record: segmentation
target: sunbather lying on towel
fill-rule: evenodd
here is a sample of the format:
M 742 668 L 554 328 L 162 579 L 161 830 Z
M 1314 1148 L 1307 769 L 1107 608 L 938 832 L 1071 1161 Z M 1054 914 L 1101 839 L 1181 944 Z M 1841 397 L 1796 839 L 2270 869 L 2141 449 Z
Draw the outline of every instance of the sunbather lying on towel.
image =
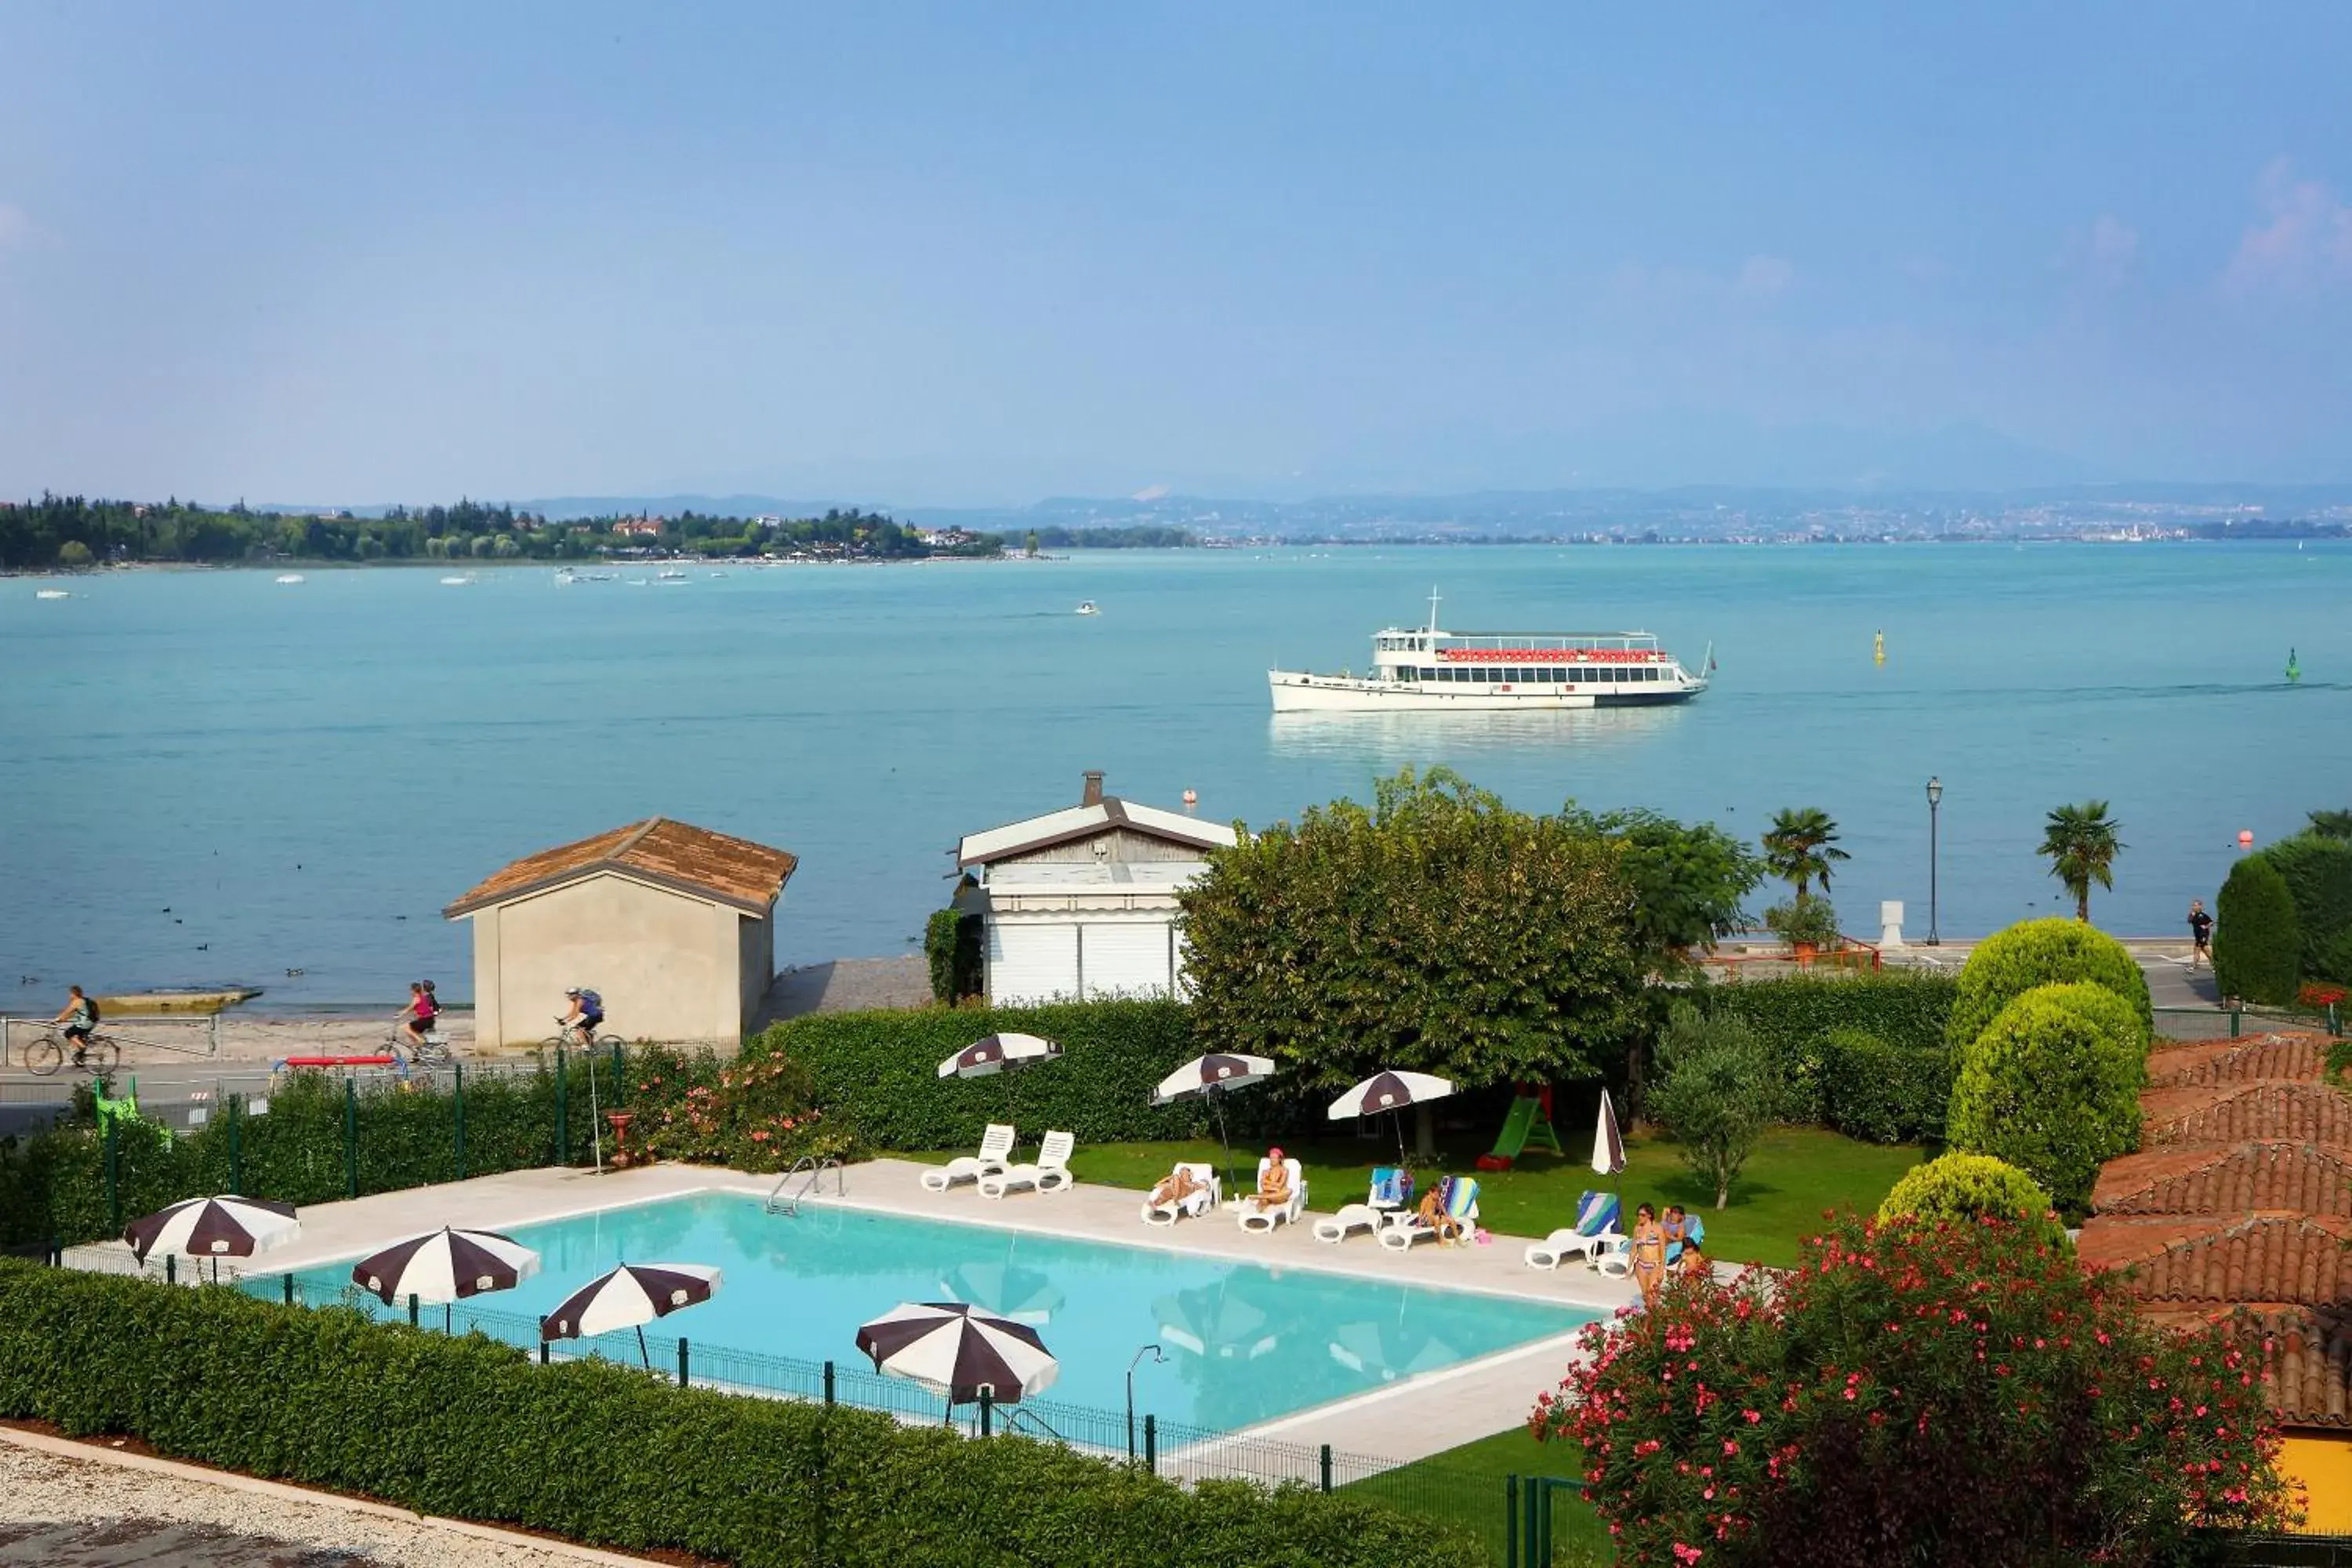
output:
M 1257 1188 L 1257 1202 L 1260 1208 L 1278 1208 L 1287 1204 L 1291 1194 L 1288 1173 L 1283 1151 L 1276 1147 L 1270 1150 Z
M 1165 1205 L 1179 1204 L 1202 1188 L 1202 1184 L 1185 1167 L 1178 1165 L 1151 1190 L 1150 1203 L 1156 1207 Z
M 1420 1224 L 1434 1232 L 1441 1244 L 1454 1242 L 1463 1235 L 1464 1225 L 1446 1213 L 1446 1204 L 1452 1178 L 1444 1178 L 1425 1192 L 1419 1205 L 1417 1212 Z

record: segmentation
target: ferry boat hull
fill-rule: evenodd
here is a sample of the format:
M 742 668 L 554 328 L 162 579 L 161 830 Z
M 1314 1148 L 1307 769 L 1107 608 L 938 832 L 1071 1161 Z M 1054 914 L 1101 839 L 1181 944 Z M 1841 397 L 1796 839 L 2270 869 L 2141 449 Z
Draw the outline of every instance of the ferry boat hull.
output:
M 1670 705 L 1685 701 L 1706 688 L 1702 679 L 1679 689 L 1600 692 L 1537 686 L 1432 689 L 1399 682 L 1273 669 L 1268 676 L 1274 712 L 1398 712 L 1543 711 Z

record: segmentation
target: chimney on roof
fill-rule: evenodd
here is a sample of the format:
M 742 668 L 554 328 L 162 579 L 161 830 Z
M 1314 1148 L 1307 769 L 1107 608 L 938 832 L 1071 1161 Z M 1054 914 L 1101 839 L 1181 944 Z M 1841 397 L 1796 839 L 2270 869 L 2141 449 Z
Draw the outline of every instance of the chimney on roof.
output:
M 1101 804 L 1104 798 L 1103 787 L 1104 773 L 1100 770 L 1087 770 L 1083 774 L 1082 805 L 1089 806 Z

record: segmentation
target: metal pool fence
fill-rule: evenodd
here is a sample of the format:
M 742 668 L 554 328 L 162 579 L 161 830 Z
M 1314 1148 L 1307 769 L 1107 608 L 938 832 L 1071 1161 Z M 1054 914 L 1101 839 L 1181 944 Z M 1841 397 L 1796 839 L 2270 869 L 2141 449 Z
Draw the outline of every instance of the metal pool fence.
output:
M 2154 1009 L 2154 1033 L 2161 1039 L 2179 1041 L 2235 1038 L 2273 1031 L 2320 1031 L 2334 1037 L 2343 1035 L 2342 1004 L 2330 1004 L 2323 1009 L 2308 1010 L 2262 1007 L 2206 1005 L 2202 1006 L 2158 1005 Z
M 1105 1460 L 1137 1464 L 1179 1483 L 1226 1479 L 1343 1492 L 1364 1502 L 1451 1526 L 1476 1538 L 1497 1568 L 1569 1568 L 1600 1561 L 1566 1543 L 1538 1556 L 1553 1540 L 1554 1498 L 1576 1484 L 1555 1478 L 1509 1476 L 1430 1460 L 1406 1461 L 1161 1420 L 1149 1410 L 1113 1410 L 1047 1400 L 947 1406 L 938 1392 L 907 1380 L 880 1375 L 862 1362 L 812 1361 L 695 1341 L 688 1336 L 627 1331 L 550 1344 L 541 1342 L 538 1317 L 464 1303 L 445 1306 L 411 1300 L 390 1306 L 355 1286 L 323 1284 L 289 1273 L 244 1274 L 224 1268 L 217 1281 L 261 1299 L 315 1309 L 343 1308 L 434 1331 L 476 1333 L 536 1352 L 543 1362 L 593 1356 L 683 1385 L 739 1394 L 835 1404 L 883 1414 L 905 1423 L 944 1426 L 971 1437 L 1015 1436 L 1058 1444 Z M 70 1264 L 131 1271 L 129 1256 L 113 1249 L 75 1249 Z M 209 1268 L 173 1264 L 142 1269 L 149 1276 L 191 1285 L 216 1279 Z

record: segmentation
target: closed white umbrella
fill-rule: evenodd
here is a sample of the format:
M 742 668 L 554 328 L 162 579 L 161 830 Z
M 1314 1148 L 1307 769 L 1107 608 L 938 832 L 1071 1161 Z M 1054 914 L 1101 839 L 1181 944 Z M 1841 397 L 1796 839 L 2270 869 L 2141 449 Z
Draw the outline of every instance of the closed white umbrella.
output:
M 425 1302 L 448 1304 L 478 1294 L 511 1289 L 539 1272 L 541 1256 L 501 1233 L 447 1228 L 404 1240 L 362 1261 L 352 1268 L 352 1280 L 390 1305 L 406 1296 Z
M 1055 1382 L 1059 1365 L 1030 1326 L 993 1316 L 963 1303 L 904 1303 L 858 1329 L 856 1342 L 881 1373 L 919 1382 L 943 1392 L 950 1405 L 976 1402 L 984 1389 L 993 1404 L 1009 1404 L 1037 1394 Z
M 185 1200 L 131 1222 L 122 1236 L 142 1263 L 153 1252 L 199 1258 L 246 1257 L 286 1244 L 299 1235 L 292 1205 L 232 1195 Z
M 1384 1070 L 1353 1086 L 1331 1104 L 1327 1113 L 1332 1121 L 1388 1111 L 1399 1113 L 1398 1131 L 1401 1160 L 1404 1152 L 1401 1112 L 1405 1108 L 1425 1104 L 1453 1095 L 1455 1088 L 1450 1080 L 1426 1074 L 1398 1070 Z
M 684 1264 L 623 1265 L 583 1287 L 541 1320 L 541 1341 L 590 1337 L 625 1328 L 635 1328 L 642 1357 L 650 1365 L 642 1326 L 672 1312 L 708 1300 L 720 1286 L 721 1271 L 715 1267 Z
M 1625 1152 L 1610 1093 L 1604 1086 L 1601 1093 L 1591 1168 L 1599 1175 L 1612 1176 L 1622 1173 L 1626 1164 Z

